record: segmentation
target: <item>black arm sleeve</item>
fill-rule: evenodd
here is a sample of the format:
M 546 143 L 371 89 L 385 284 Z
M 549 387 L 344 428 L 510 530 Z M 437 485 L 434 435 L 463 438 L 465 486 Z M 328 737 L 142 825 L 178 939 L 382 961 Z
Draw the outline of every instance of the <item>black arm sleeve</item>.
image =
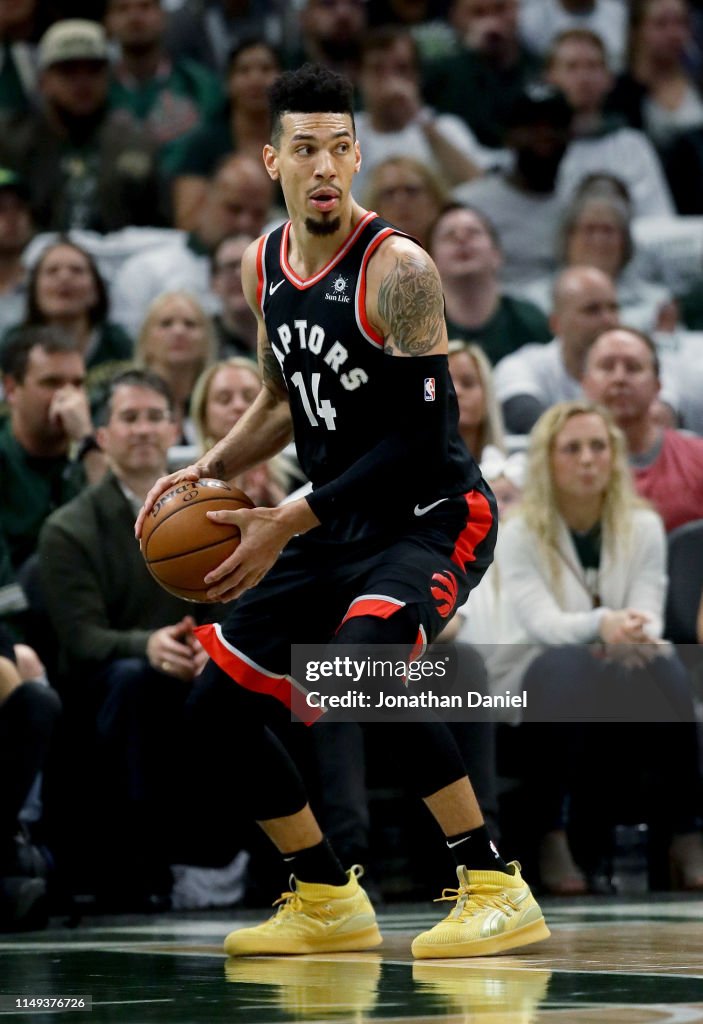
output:
M 387 357 L 392 363 L 388 371 L 389 429 L 385 436 L 371 449 L 335 479 L 314 490 L 306 499 L 321 523 L 345 510 L 362 508 L 368 505 L 369 493 L 373 492 L 374 500 L 389 510 L 404 509 L 418 498 L 418 480 L 422 480 L 422 494 L 432 493 L 434 485 L 440 484 L 448 453 L 448 413 L 449 379 L 448 360 L 446 354 L 416 357 Z

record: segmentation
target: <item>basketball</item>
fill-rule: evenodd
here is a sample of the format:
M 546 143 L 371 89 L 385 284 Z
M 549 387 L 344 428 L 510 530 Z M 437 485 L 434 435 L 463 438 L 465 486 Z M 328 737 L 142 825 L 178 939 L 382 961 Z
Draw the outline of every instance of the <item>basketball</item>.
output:
M 209 587 L 204 584 L 204 577 L 236 549 L 240 541 L 240 529 L 232 524 L 218 524 L 208 519 L 206 512 L 220 510 L 236 510 L 255 506 L 245 493 L 221 480 L 206 478 L 195 481 L 184 481 L 162 494 L 152 509 L 144 524 L 141 540 L 141 551 L 150 572 L 163 588 L 172 594 L 193 602 L 209 602 L 206 594 Z

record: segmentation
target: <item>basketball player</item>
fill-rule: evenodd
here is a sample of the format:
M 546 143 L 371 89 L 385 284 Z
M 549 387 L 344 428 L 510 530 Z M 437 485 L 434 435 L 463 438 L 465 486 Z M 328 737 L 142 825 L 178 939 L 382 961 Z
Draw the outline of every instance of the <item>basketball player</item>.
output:
M 265 723 L 272 697 L 291 705 L 290 645 L 297 642 L 402 645 L 408 654 L 432 642 L 490 565 L 496 532 L 494 498 L 457 434 L 457 405 L 448 372 L 442 291 L 435 265 L 417 244 L 357 204 L 350 192 L 361 158 L 355 136 L 350 83 L 323 67 L 309 65 L 283 75 L 271 90 L 272 134 L 263 154 L 267 172 L 282 188 L 291 220 L 252 244 L 243 260 L 243 286 L 259 323 L 258 342 L 264 385 L 258 398 L 225 439 L 189 468 L 161 479 L 150 492 L 136 525 L 136 534 L 157 497 L 176 482 L 207 477 L 232 478 L 282 449 L 294 436 L 301 464 L 314 486 L 311 494 L 275 509 L 211 513 L 214 520 L 241 526 L 240 548 L 206 578 L 213 599 L 238 601 L 222 625 L 198 634 L 212 658 L 201 685 L 201 695 L 214 695 L 225 683 L 232 712 L 227 735 L 234 781 L 247 791 L 253 815 L 291 867 L 293 892 L 283 894 L 277 914 L 260 926 L 233 931 L 224 942 L 229 956 L 370 949 L 381 941 L 372 907 L 358 880 L 359 869 L 344 871 L 312 814 L 298 772 Z M 393 749 L 406 777 L 436 818 L 456 859 L 459 883 L 451 915 L 413 941 L 415 957 L 455 957 L 491 954 L 548 937 L 544 916 L 514 863 L 507 865 L 493 846 L 458 751 L 444 722 L 424 721 L 398 724 L 392 732 Z

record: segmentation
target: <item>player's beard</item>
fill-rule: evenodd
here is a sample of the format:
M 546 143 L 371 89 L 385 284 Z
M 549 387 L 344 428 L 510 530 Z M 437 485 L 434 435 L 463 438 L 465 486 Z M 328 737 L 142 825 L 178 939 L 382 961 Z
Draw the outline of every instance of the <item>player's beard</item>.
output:
M 341 225 L 341 217 L 336 217 L 329 220 L 318 221 L 308 216 L 305 220 L 305 227 L 310 234 L 320 237 L 332 235 L 338 231 Z

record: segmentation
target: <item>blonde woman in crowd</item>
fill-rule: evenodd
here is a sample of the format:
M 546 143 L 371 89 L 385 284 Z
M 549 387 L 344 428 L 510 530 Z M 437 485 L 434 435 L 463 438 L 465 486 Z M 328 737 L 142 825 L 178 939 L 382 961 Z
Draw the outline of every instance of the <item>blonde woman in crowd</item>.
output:
M 216 346 L 212 323 L 203 308 L 193 296 L 183 291 L 174 291 L 161 294 L 150 306 L 139 333 L 135 353 L 135 362 L 159 374 L 168 384 L 175 401 L 181 432 L 186 442 L 193 442 L 192 425 L 187 417 L 191 394 L 201 372 L 214 361 Z
M 459 411 L 459 432 L 469 450 L 479 462 L 488 448 L 505 452 L 504 427 L 500 406 L 496 398 L 491 365 L 483 350 L 477 344 L 456 340 L 449 340 L 449 369 L 457 396 Z
M 580 893 L 608 866 L 615 814 L 630 812 L 632 786 L 647 775 L 648 793 L 643 811 L 650 825 L 650 880 L 659 888 L 673 881 L 682 888 L 703 889 L 703 845 L 698 827 L 701 807 L 697 739 L 688 679 L 682 665 L 661 639 L 666 583 L 666 543 L 661 519 L 633 491 L 622 435 L 605 409 L 581 400 L 557 404 L 543 413 L 532 431 L 522 504 L 503 526 L 496 559 L 505 614 L 493 636 L 483 634 L 482 643 L 494 644 L 486 660 L 493 689 L 527 692 L 526 722 L 516 737 L 533 801 L 537 858 L 543 887 L 556 894 Z M 630 721 L 595 724 L 587 719 L 615 694 L 622 700 Z M 633 724 L 646 694 L 659 698 L 672 713 L 653 724 Z
M 190 415 L 200 453 L 206 451 L 223 438 L 248 409 L 261 389 L 261 375 L 257 364 L 244 357 L 232 357 L 213 364 L 204 370 L 194 386 L 190 407 Z M 284 456 L 279 456 L 248 471 L 234 481 L 235 485 L 248 494 L 257 506 L 275 507 L 284 499 L 289 481 Z

